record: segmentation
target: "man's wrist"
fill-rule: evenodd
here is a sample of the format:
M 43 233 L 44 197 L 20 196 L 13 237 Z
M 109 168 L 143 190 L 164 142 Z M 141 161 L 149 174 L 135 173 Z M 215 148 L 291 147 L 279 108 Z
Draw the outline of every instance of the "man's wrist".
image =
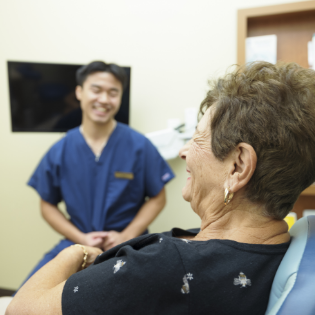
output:
M 84 233 L 80 231 L 79 230 L 78 236 L 77 234 L 76 241 L 74 243 L 85 245 L 88 245 L 86 244 L 85 243 L 85 233 Z
M 121 232 L 122 235 L 126 242 L 127 241 L 131 239 L 135 238 L 142 234 L 142 233 L 133 229 L 129 229 L 127 228 Z

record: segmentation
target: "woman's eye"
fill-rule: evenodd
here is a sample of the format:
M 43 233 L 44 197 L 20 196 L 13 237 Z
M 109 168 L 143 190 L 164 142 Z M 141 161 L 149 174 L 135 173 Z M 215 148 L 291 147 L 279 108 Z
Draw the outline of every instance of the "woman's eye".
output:
M 195 137 L 192 138 L 193 143 L 199 144 L 198 143 L 198 139 Z
M 193 142 L 197 144 L 198 145 L 202 144 L 203 139 L 202 138 L 200 135 L 195 135 L 193 138 Z

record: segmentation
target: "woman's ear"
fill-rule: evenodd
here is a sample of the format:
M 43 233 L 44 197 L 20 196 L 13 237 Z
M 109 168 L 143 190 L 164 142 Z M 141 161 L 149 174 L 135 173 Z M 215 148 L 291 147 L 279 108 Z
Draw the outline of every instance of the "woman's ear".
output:
M 257 156 L 255 151 L 251 145 L 242 142 L 238 144 L 231 154 L 229 158 L 228 158 L 230 165 L 228 172 L 227 181 L 226 179 L 225 185 L 231 192 L 235 193 L 242 188 L 247 185 L 253 175 L 256 168 L 257 160 Z

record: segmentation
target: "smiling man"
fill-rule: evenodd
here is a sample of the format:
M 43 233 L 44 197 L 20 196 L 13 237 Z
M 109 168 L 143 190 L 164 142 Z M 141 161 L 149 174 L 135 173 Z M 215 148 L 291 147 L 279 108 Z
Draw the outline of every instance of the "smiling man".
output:
M 82 109 L 82 126 L 70 130 L 65 137 L 52 146 L 40 163 L 28 183 L 37 191 L 40 197 L 40 205 L 42 216 L 54 229 L 65 237 L 57 246 L 44 256 L 43 260 L 36 266 L 29 277 L 54 257 L 63 249 L 75 243 L 96 247 L 107 250 L 121 243 L 145 233 L 149 224 L 153 221 L 163 208 L 166 202 L 164 185 L 174 177 L 170 168 L 147 138 L 123 124 L 117 122 L 114 118 L 120 107 L 123 91 L 126 84 L 126 77 L 123 69 L 117 65 L 96 61 L 78 69 L 76 76 L 77 81 L 76 94 Z M 63 200 L 65 202 L 70 219 L 66 218 L 58 208 L 58 203 Z

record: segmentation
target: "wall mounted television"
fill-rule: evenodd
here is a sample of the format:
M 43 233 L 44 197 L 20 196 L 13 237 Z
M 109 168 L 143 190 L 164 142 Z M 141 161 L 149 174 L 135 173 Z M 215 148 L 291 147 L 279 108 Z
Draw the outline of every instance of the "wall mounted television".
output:
M 28 62 L 12 61 L 7 61 L 9 88 L 12 132 L 64 132 L 81 124 L 82 114 L 79 102 L 75 96 L 75 92 L 76 83 L 75 76 L 76 70 L 83 65 Z M 130 79 L 131 67 L 123 67 L 126 72 L 128 79 L 128 84 L 124 91 L 121 106 L 119 111 L 115 117 L 117 121 L 129 124 L 130 90 Z

